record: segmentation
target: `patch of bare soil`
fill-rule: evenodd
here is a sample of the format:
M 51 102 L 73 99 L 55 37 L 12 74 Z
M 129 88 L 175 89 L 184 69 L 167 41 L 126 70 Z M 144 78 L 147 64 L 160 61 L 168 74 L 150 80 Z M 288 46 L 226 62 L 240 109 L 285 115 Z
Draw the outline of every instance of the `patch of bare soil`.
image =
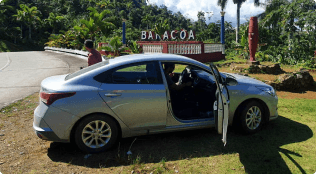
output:
M 316 86 L 305 89 L 302 89 L 294 91 L 278 91 L 276 92 L 279 98 L 292 99 L 296 98 L 311 99 L 316 99 Z M 248 74 L 249 76 L 261 81 L 273 81 L 277 79 L 279 75 L 267 74 Z M 286 68 L 282 68 L 286 73 L 295 72 L 293 71 L 297 71 L 301 68 L 284 67 Z M 230 67 L 222 67 L 218 69 L 220 70 L 219 71 L 224 72 L 235 73 L 239 73 L 231 70 L 230 71 Z M 310 75 L 312 75 L 315 82 L 316 82 L 316 72 L 314 71 L 309 71 Z

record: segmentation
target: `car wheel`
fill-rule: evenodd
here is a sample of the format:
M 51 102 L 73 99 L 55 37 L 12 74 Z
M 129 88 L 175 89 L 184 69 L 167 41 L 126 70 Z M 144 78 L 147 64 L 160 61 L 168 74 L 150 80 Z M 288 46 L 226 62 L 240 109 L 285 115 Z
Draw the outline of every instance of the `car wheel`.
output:
M 240 117 L 240 123 L 241 129 L 244 133 L 249 134 L 255 133 L 261 129 L 263 122 L 264 113 L 263 112 L 263 108 L 260 103 L 259 103 L 255 101 L 250 101 L 252 102 L 248 102 L 242 109 Z
M 76 129 L 75 134 L 75 141 L 77 145 L 82 151 L 90 153 L 97 153 L 109 149 L 115 145 L 118 139 L 118 127 L 115 121 L 111 118 L 107 116 L 101 115 L 93 115 L 85 118 L 80 122 Z

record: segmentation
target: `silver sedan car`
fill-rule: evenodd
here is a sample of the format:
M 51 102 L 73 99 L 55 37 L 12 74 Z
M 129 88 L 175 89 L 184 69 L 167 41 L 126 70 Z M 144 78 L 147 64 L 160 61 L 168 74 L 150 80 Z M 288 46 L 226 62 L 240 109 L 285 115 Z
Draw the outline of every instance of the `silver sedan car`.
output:
M 220 73 L 213 64 L 207 65 L 183 56 L 168 54 L 138 54 L 119 57 L 98 63 L 71 74 L 55 76 L 44 79 L 41 84 L 40 99 L 39 106 L 35 109 L 33 127 L 38 137 L 44 140 L 60 142 L 75 142 L 80 149 L 86 152 L 93 153 L 101 152 L 114 146 L 120 138 L 191 129 L 215 127 L 222 136 L 222 142 L 226 144 L 227 125 L 232 125 L 242 132 L 250 134 L 256 132 L 267 122 L 278 117 L 277 107 L 278 99 L 272 87 L 260 81 L 244 76 L 228 73 Z M 182 73 L 167 74 L 165 70 L 167 64 L 184 65 Z M 180 90 L 174 90 L 170 88 L 170 78 L 176 85 L 185 86 Z

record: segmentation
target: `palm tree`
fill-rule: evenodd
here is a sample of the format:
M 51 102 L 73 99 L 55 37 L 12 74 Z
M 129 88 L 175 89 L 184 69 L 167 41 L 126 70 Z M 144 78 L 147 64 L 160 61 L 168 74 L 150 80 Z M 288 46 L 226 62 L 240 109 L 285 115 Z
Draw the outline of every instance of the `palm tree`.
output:
M 164 20 L 161 18 L 160 21 L 161 22 L 159 22 L 154 25 L 154 29 L 153 29 L 155 33 L 159 35 L 161 38 L 162 39 L 163 39 L 162 34 L 163 36 L 164 32 L 170 30 L 170 27 L 167 20 L 162 21 Z
M 221 7 L 221 11 L 223 12 L 227 4 L 228 0 L 218 0 L 217 5 Z
M 15 17 L 17 21 L 22 21 L 20 22 L 24 21 L 23 22 L 25 21 L 24 17 L 24 13 L 22 11 L 18 10 L 17 9 L 17 14 L 13 15 L 13 17 Z M 20 26 L 21 32 L 20 37 L 22 38 L 23 37 L 22 33 L 23 29 L 22 24 L 21 22 L 21 28 Z
M 242 3 L 243 3 L 247 0 L 233 0 L 234 4 L 237 4 L 237 25 L 236 40 L 237 44 L 239 40 L 239 34 L 240 20 L 240 10 Z
M 29 28 L 29 38 L 31 41 L 31 27 L 34 22 L 34 20 L 40 20 L 40 18 L 38 16 L 40 12 L 36 9 L 38 8 L 34 6 L 32 7 L 28 7 L 27 5 L 23 4 L 20 5 L 21 10 L 17 10 L 17 15 L 13 15 L 17 17 L 17 20 L 24 21 Z
M 132 2 L 128 2 L 127 4 L 126 2 L 126 7 L 128 10 L 128 16 L 130 19 L 130 11 L 132 7 L 133 3 Z
M 99 31 L 101 31 L 104 36 L 107 37 L 111 34 L 115 27 L 115 25 L 113 23 L 105 21 L 106 15 L 111 13 L 111 11 L 109 10 L 104 10 L 100 13 L 94 8 L 93 7 L 89 7 L 88 10 L 91 11 L 90 14 L 91 19 L 93 19 L 95 24 L 97 27 Z
M 94 40 L 96 35 L 99 30 L 100 29 L 96 26 L 98 25 L 95 25 L 95 22 L 91 17 L 89 21 L 84 19 L 81 19 L 80 21 L 83 25 L 82 29 L 87 30 L 89 35 L 87 36 L 89 37 L 84 39 L 89 39 Z
M 205 12 L 201 11 L 198 11 L 197 18 L 198 16 L 198 23 L 200 26 L 200 30 L 203 31 L 205 30 L 206 26 Z
M 50 14 L 49 12 L 49 16 L 48 19 L 44 20 L 52 27 L 53 27 L 52 35 L 53 34 L 55 34 L 55 30 L 57 23 L 61 22 L 64 18 L 63 16 L 59 16 L 51 12 Z
M 261 5 L 260 0 L 254 0 L 254 5 L 258 7 L 259 6 Z
M 147 14 L 143 17 L 142 22 L 143 22 L 147 24 L 147 31 L 149 27 L 148 27 L 150 22 L 152 18 L 150 15 Z

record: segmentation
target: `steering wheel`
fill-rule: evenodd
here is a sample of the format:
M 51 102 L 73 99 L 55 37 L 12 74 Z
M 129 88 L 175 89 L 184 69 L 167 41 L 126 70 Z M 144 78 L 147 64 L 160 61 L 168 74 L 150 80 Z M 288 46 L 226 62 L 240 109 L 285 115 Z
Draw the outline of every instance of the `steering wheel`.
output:
M 187 69 L 184 69 L 181 74 L 179 78 L 179 82 L 178 80 L 179 84 L 179 85 L 183 84 L 185 80 L 186 78 L 187 80 L 188 74 Z
M 193 83 L 193 87 L 196 87 L 200 82 L 201 80 L 197 75 L 194 79 Z

